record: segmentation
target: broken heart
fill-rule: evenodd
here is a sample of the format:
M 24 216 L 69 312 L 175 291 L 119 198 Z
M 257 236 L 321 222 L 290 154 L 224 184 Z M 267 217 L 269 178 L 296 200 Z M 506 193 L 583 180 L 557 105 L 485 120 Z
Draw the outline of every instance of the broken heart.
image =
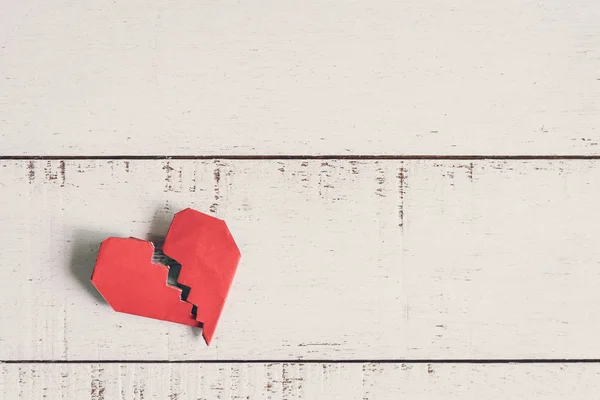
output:
M 111 237 L 102 242 L 91 280 L 94 285 L 111 307 L 116 311 L 203 328 L 203 336 L 207 344 L 211 342 L 238 264 L 241 256 L 240 252 L 227 226 L 224 221 L 188 208 L 176 214 L 171 224 L 162 249 L 165 254 L 179 263 L 181 268 L 176 287 L 167 284 L 168 266 L 152 263 L 154 245 L 150 242 L 132 238 L 121 238 Z M 186 298 L 182 298 L 181 286 L 190 287 Z

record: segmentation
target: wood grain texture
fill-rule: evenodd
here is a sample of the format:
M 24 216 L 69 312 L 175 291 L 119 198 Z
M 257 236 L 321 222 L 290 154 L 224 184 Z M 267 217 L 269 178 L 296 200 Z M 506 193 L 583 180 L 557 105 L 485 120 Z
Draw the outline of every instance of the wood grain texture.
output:
M 497 161 L 455 162 L 423 161 L 225 161 L 221 160 L 169 161 L 46 161 L 0 161 L 0 242 L 3 246 L 0 273 L 0 359 L 122 360 L 149 359 L 313 359 L 600 358 L 600 289 L 600 212 L 597 206 L 600 189 L 600 163 L 592 161 Z M 242 260 L 212 346 L 206 347 L 198 333 L 188 327 L 112 312 L 88 282 L 100 241 L 111 235 L 153 238 L 165 235 L 173 213 L 189 206 L 226 219 L 242 252 Z
M 410 364 L 324 364 L 97 364 L 57 365 L 41 364 L 19 365 L 0 365 L 0 395 L 7 399 L 83 399 L 102 400 L 199 399 L 234 399 L 311 400 L 315 399 L 366 400 L 398 399 L 404 396 L 414 400 L 481 399 L 580 399 L 595 398 L 600 388 L 600 366 L 596 364 L 516 365 L 512 364 L 494 365 Z
M 351 2 L 339 0 L 299 2 L 256 1 L 184 2 L 175 7 L 167 1 L 141 2 L 52 1 L 30 0 L 15 2 L 5 0 L 0 3 L 0 155 L 97 155 L 200 154 L 204 155 L 275 154 L 600 154 L 599 108 L 600 94 L 600 2 L 596 0 L 559 1 L 481 0 L 438 1 L 385 0 Z

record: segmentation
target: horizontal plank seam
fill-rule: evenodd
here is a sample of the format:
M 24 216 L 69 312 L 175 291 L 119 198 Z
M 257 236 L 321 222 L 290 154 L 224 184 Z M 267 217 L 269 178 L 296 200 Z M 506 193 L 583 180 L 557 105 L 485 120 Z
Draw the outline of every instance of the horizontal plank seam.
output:
M 272 364 L 330 364 L 362 364 L 369 363 L 392 364 L 569 364 L 592 363 L 600 363 L 600 359 L 350 359 L 346 360 L 326 359 L 299 359 L 295 360 L 277 359 L 262 359 L 240 360 L 236 359 L 222 360 L 162 360 L 157 360 L 0 360 L 0 364 L 88 364 L 92 363 L 97 364 Z
M 102 156 L 87 155 L 77 156 L 11 155 L 0 156 L 0 160 L 218 160 L 330 160 L 600 160 L 600 155 L 124 155 Z

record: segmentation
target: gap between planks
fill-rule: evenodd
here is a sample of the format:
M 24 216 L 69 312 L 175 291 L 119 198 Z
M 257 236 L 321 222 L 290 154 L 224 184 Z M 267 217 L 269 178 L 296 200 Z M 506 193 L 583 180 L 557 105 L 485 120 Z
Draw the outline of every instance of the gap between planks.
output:
M 87 155 L 77 156 L 15 155 L 0 156 L 0 160 L 122 160 L 239 160 L 450 160 L 448 161 L 457 160 L 600 160 L 600 155 L 286 155 L 281 155 L 124 155 L 102 156 Z
M 232 359 L 228 360 L 145 360 L 141 359 L 137 360 L 91 360 L 1 360 L 0 364 L 88 364 L 92 363 L 97 364 L 569 364 L 600 363 L 600 359 L 309 359 L 303 360 L 269 359 L 241 360 Z

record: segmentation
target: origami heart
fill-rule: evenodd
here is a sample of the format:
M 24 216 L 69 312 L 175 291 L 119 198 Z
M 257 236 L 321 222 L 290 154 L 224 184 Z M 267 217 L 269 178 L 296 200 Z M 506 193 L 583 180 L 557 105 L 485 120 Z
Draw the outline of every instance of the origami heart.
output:
M 162 251 L 181 265 L 181 270 L 177 281 L 179 286 L 189 287 L 189 293 L 186 299 L 182 299 L 182 288 L 167 285 L 168 266 L 152 263 L 154 248 L 153 243 L 133 238 L 108 238 L 102 242 L 91 280 L 107 302 L 115 311 L 179 323 L 191 326 L 203 326 L 203 336 L 207 344 L 211 342 L 237 267 L 241 254 L 227 226 L 224 221 L 188 208 L 176 214 L 169 229 Z

